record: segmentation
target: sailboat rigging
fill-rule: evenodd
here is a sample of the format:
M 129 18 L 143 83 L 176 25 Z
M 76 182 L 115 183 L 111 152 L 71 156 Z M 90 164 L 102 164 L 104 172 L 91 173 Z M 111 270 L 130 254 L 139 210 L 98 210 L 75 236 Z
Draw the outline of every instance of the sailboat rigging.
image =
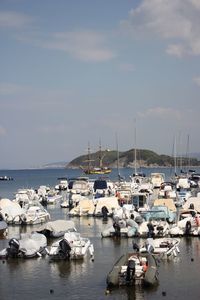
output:
M 91 159 L 91 154 L 89 145 L 88 147 L 88 159 L 85 161 L 88 162 L 88 163 L 86 168 L 81 166 L 81 168 L 85 174 L 96 174 L 98 175 L 107 174 L 111 173 L 112 169 L 108 167 L 103 165 L 103 158 L 104 158 L 106 154 L 109 150 L 102 151 L 101 144 L 100 142 L 99 147 L 99 159 L 98 157 L 99 162 L 98 166 L 92 166 L 91 163 L 93 161 L 95 161 Z

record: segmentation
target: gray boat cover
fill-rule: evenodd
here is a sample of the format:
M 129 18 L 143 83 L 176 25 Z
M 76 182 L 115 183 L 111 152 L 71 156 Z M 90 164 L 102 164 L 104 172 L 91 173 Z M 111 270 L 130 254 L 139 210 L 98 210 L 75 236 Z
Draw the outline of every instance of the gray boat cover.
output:
M 69 220 L 54 220 L 56 221 L 51 221 L 44 224 L 40 226 L 37 230 L 37 232 L 41 232 L 47 230 L 51 232 L 54 237 L 59 236 L 60 233 L 63 233 L 64 236 L 64 233 L 70 230 L 72 231 L 76 231 L 75 225 L 73 221 Z

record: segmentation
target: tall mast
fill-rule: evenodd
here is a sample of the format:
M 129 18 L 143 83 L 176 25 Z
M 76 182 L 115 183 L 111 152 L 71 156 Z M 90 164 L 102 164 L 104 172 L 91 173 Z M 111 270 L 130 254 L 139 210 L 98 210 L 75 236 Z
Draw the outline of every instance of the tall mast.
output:
M 135 174 L 136 176 L 137 170 L 137 157 L 136 142 L 136 119 L 135 121 L 134 135 L 134 139 L 135 143 L 134 141 L 135 146 L 134 149 L 134 168 Z
M 174 172 L 176 177 L 177 173 L 177 161 L 176 154 L 177 156 L 176 151 L 177 151 L 176 146 L 176 135 L 174 138 Z
M 118 179 L 120 182 L 120 178 L 121 176 L 120 177 L 119 163 L 119 154 L 118 141 L 118 137 L 116 132 L 116 142 L 117 156 L 117 167 L 118 175 Z
M 188 171 L 190 168 L 190 148 L 189 150 L 190 144 L 190 137 L 188 133 L 187 140 L 187 146 L 186 153 L 186 157 L 188 161 Z
M 99 141 L 99 167 L 102 168 L 102 153 L 101 142 L 101 138 Z
M 90 170 L 91 166 L 90 152 L 90 144 L 88 141 L 88 172 Z

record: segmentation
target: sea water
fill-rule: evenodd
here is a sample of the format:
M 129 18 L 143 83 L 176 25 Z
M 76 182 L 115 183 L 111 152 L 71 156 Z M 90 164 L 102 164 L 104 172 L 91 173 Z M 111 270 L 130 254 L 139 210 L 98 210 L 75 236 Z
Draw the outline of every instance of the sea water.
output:
M 81 217 L 77 218 L 73 217 L 77 230 L 84 236 L 90 238 L 95 250 L 93 261 L 88 257 L 82 261 L 70 261 L 50 262 L 49 257 L 32 259 L 0 260 L 0 300 L 19 300 L 23 299 L 34 300 L 38 299 L 45 300 L 57 299 L 86 300 L 115 300 L 122 299 L 135 300 L 148 299 L 152 300 L 163 299 L 186 299 L 195 300 L 199 298 L 200 292 L 199 276 L 200 264 L 200 241 L 198 237 L 182 238 L 179 246 L 180 250 L 180 254 L 173 260 L 159 262 L 159 285 L 151 289 L 145 289 L 129 287 L 115 289 L 108 292 L 106 288 L 106 277 L 115 262 L 124 252 L 132 250 L 133 238 L 101 238 L 101 231 L 113 223 L 109 217 L 107 223 L 100 218 L 86 217 Z M 57 178 L 64 177 L 74 177 L 82 175 L 80 170 L 55 169 L 53 170 L 47 169 L 43 170 L 5 170 L 0 172 L 0 176 L 6 175 L 14 178 L 13 181 L 0 181 L 0 197 L 13 199 L 16 191 L 20 188 L 32 188 L 36 189 L 41 185 L 47 185 L 53 188 L 58 182 Z M 0 250 L 6 247 L 9 238 L 22 232 L 30 232 L 37 229 L 37 225 L 24 228 L 19 226 L 9 226 L 8 238 L 0 240 Z M 47 206 L 47 210 L 50 212 L 52 220 L 61 219 L 69 219 L 68 210 L 60 208 L 59 204 Z M 171 169 L 146 169 L 146 175 L 157 171 L 165 173 L 167 178 L 170 177 Z M 132 169 L 124 169 L 119 173 L 127 178 L 132 174 Z M 118 172 L 114 170 L 109 177 L 116 180 Z

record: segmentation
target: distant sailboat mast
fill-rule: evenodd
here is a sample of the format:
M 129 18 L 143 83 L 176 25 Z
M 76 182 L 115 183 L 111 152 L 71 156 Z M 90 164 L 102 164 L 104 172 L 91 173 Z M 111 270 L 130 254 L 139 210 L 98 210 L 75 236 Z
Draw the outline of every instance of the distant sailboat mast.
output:
M 118 175 L 118 179 L 120 182 L 121 174 L 120 176 L 119 163 L 119 152 L 118 141 L 118 137 L 116 132 L 116 142 L 117 156 L 117 167 Z
M 190 137 L 188 134 L 187 139 L 187 143 L 186 156 L 188 164 L 188 173 L 190 169 L 190 148 L 189 150 L 190 144 Z
M 135 143 L 134 152 L 134 170 L 136 176 L 137 173 L 137 157 L 136 142 L 136 120 L 135 120 L 134 135 L 134 145 Z
M 175 135 L 174 142 L 174 172 L 176 177 L 177 175 L 177 159 L 176 154 L 177 156 L 176 151 L 177 151 L 176 146 L 176 137 Z

